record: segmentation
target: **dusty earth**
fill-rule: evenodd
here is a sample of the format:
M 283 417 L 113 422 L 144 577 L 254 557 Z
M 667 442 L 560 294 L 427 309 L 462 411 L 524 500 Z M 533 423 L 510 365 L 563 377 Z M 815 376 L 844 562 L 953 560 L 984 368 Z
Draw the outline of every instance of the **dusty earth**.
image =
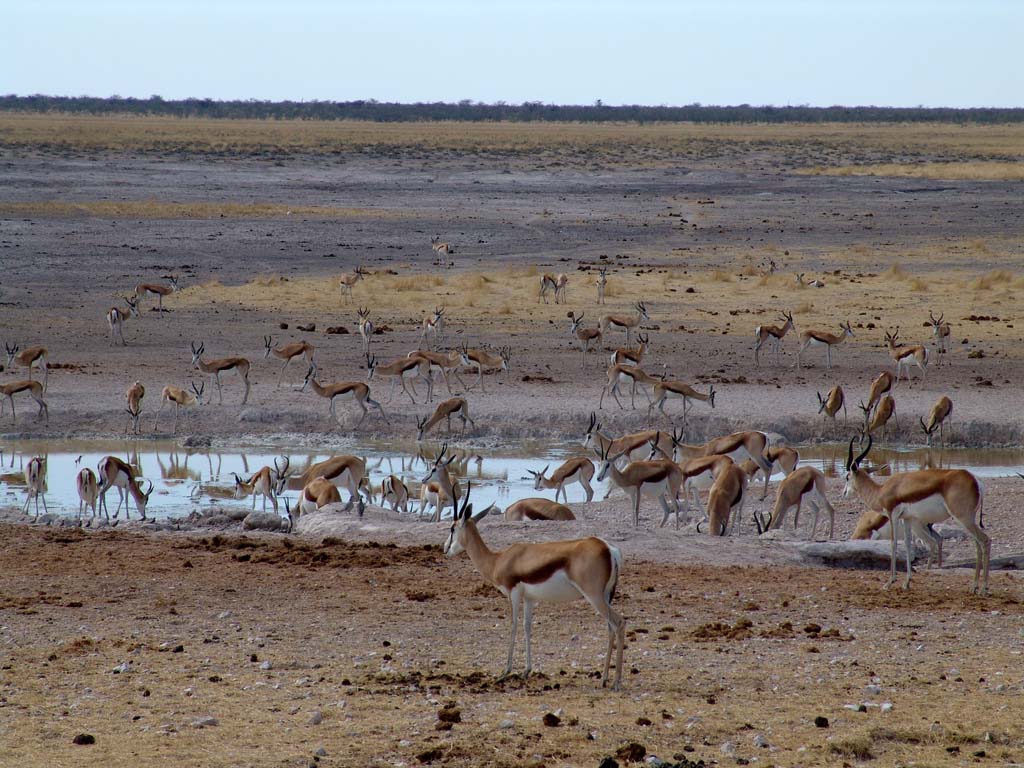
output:
M 801 171 L 824 162 L 941 162 L 951 159 L 932 147 L 865 152 L 818 135 L 787 142 L 706 140 L 690 152 L 640 151 L 628 146 L 480 151 L 412 145 L 310 154 L 134 149 L 94 151 L 51 143 L 11 142 L 0 133 L 0 332 L 6 341 L 50 348 L 49 425 L 33 422 L 31 402 L 20 400 L 16 427 L 5 413 L 4 448 L 17 450 L 18 437 L 117 437 L 125 429 L 124 389 L 137 378 L 146 385 L 145 440 L 161 386 L 191 379 L 189 342 L 204 340 L 210 356 L 244 354 L 253 361 L 251 402 L 242 409 L 238 381 L 225 376 L 224 404 L 208 403 L 184 422 L 179 437 L 323 444 L 351 432 L 330 422 L 323 400 L 293 391 L 303 372 L 295 363 L 277 387 L 278 361 L 263 361 L 262 336 L 314 343 L 323 381 L 365 377 L 358 335 L 325 335 L 327 326 L 354 328 L 356 306 L 368 306 L 385 332 L 373 338 L 373 352 L 386 361 L 416 348 L 423 314 L 443 304 L 450 318 L 446 345 L 512 346 L 512 370 L 467 393 L 478 426 L 465 443 L 523 437 L 578 438 L 602 391 L 604 362 L 595 355 L 583 371 L 564 314 L 571 309 L 597 321 L 592 266 L 610 264 L 608 311 L 627 311 L 638 298 L 651 304 L 649 370 L 717 389 L 716 409 L 697 407 L 687 426 L 690 440 L 755 427 L 797 445 L 832 433 L 818 417 L 815 392 L 844 385 L 852 424 L 871 379 L 887 365 L 881 330 L 898 324 L 907 342 L 929 342 L 928 309 L 954 323 L 952 352 L 928 368 L 927 381 L 896 389 L 898 425 L 884 440 L 921 442 L 917 420 L 942 393 L 955 400 L 953 441 L 968 446 L 1019 445 L 1024 423 L 1020 407 L 1022 259 L 1020 181 L 811 176 Z M 802 565 L 781 545 L 745 536 L 711 543 L 691 532 L 657 531 L 648 513 L 639 534 L 626 524 L 623 500 L 580 508 L 581 523 L 547 531 L 488 521 L 493 542 L 601 533 L 622 547 L 628 561 L 617 602 L 629 622 L 625 691 L 602 692 L 593 676 L 603 654 L 603 634 L 587 606 L 542 607 L 535 622 L 535 679 L 497 683 L 507 636 L 507 606 L 462 557 L 447 563 L 439 549 L 446 528 L 373 517 L 343 525 L 343 538 L 129 530 L 83 531 L 4 523 L 0 562 L 0 765 L 596 765 L 632 740 L 663 760 L 789 765 L 1014 763 L 1023 761 L 1020 581 L 1009 571 L 994 571 L 991 598 L 968 596 L 968 570 L 919 571 L 910 592 L 883 591 L 880 571 Z M 799 329 L 852 320 L 856 336 L 837 349 L 832 372 L 815 352 L 795 371 L 796 338 L 785 339 L 785 360 L 752 361 L 753 326 L 792 309 Z M 103 314 L 138 282 L 179 273 L 182 291 L 126 323 L 127 347 L 110 346 Z M 986 521 L 996 557 L 1022 552 L 1019 485 L 1010 479 L 986 482 Z M 383 397 L 390 424 L 370 417 L 359 432 L 368 436 L 408 435 L 429 406 Z M 567 305 L 539 304 L 536 289 L 542 271 L 565 271 L 570 277 Z M 606 404 L 601 418 L 611 434 L 648 425 L 646 412 Z M 858 507 L 831 481 L 840 538 L 848 534 Z M 337 289 L 337 277 L 361 264 L 369 273 L 348 304 Z M 429 242 L 434 234 L 455 244 L 454 268 L 435 266 Z M 967 544 L 949 541 L 949 562 L 971 561 Z M 822 290 L 796 286 L 799 272 L 825 280 Z M 96 737 L 93 746 L 71 743 L 78 733 Z

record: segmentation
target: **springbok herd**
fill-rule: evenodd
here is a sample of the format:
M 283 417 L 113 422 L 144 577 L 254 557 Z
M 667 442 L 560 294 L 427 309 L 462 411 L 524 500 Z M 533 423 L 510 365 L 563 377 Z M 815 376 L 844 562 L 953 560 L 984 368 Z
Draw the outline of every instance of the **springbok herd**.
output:
M 771 445 L 760 431 L 742 431 L 696 445 L 683 442 L 687 415 L 696 401 L 715 408 L 715 388 L 700 393 L 689 384 L 646 373 L 641 366 L 649 352 L 649 337 L 640 330 L 650 317 L 648 304 L 638 299 L 631 312 L 602 314 L 595 328 L 583 326 L 584 314 L 568 313 L 570 338 L 579 343 L 584 369 L 592 345 L 602 348 L 611 330 L 625 332 L 627 345 L 612 352 L 597 410 L 609 394 L 622 409 L 622 386 L 628 386 L 632 407 L 639 389 L 647 398 L 649 418 L 670 399 L 682 399 L 682 430 L 650 430 L 614 437 L 605 433 L 595 411 L 582 438 L 586 455 L 569 459 L 553 472 L 534 472 L 535 490 L 555 489 L 555 500 L 529 498 L 516 501 L 503 512 L 511 520 L 576 520 L 571 508 L 557 501 L 571 483 L 579 483 L 591 501 L 593 477 L 622 489 L 631 499 L 634 525 L 639 525 L 641 497 L 657 498 L 663 512 L 662 527 L 674 516 L 676 528 L 692 502 L 705 511 L 696 528 L 716 537 L 738 531 L 749 483 L 762 475 L 764 499 L 772 474 L 783 473 L 770 517 L 753 516 L 757 533 L 781 527 L 791 509 L 796 526 L 804 501 L 814 510 L 813 537 L 821 514 L 827 515 L 831 540 L 835 521 L 821 470 L 800 464 L 796 449 Z M 526 637 L 526 671 L 529 675 L 532 612 L 535 602 L 585 598 L 607 623 L 609 641 L 602 683 L 607 682 L 612 654 L 617 649 L 615 689 L 621 685 L 624 620 L 610 605 L 623 562 L 618 548 L 597 537 L 545 543 L 518 543 L 498 553 L 487 548 L 476 522 L 497 509 L 493 505 L 473 515 L 470 486 L 459 481 L 470 455 L 445 446 L 423 461 L 429 468 L 419 487 L 420 515 L 432 509 L 435 522 L 449 506 L 453 521 L 443 550 L 450 556 L 466 550 L 481 574 L 511 600 L 512 626 L 506 675 L 510 674 L 520 610 Z M 863 425 L 849 441 L 844 496 L 857 495 L 867 507 L 853 538 L 887 537 L 891 542 L 889 586 L 896 581 L 896 543 L 901 534 L 909 554 L 913 535 L 923 540 L 941 566 L 942 540 L 932 525 L 953 518 L 974 540 L 977 553 L 972 591 L 988 594 L 990 539 L 981 526 L 983 495 L 979 482 L 969 471 L 929 469 L 896 474 L 879 484 L 865 462 L 877 433 L 895 416 L 894 388 L 917 366 L 922 382 L 932 356 L 925 345 L 901 345 L 897 328 L 884 336 L 894 371 L 881 373 L 872 384 L 863 410 Z M 442 306 L 422 320 L 420 348 L 390 363 L 379 363 L 370 348 L 375 328 L 368 309 L 359 308 L 357 326 L 367 371 L 366 381 L 318 382 L 315 348 L 305 340 L 276 347 L 271 336 L 264 336 L 264 359 L 280 359 L 277 386 L 292 360 L 301 359 L 307 367 L 303 386 L 328 401 L 331 417 L 340 425 L 335 403 L 354 403 L 361 411 L 358 428 L 372 407 L 388 423 L 382 404 L 371 396 L 371 384 L 386 377 L 416 404 L 416 380 L 426 384 L 426 402 L 432 402 L 436 376 L 452 395 L 451 376 L 468 392 L 459 369 L 476 371 L 476 385 L 484 392 L 484 371 L 509 371 L 511 348 L 491 352 L 465 346 L 443 352 L 447 319 Z M 277 511 L 277 498 L 292 490 L 300 492 L 295 506 L 285 497 L 289 526 L 297 517 L 341 501 L 340 487 L 361 516 L 376 494 L 396 512 L 407 513 L 416 491 L 395 475 L 385 476 L 375 492 L 364 458 L 337 455 L 294 476 L 286 459 L 245 479 L 235 476 L 236 497 L 261 496 Z M 126 462 L 110 455 L 100 461 L 97 474 L 87 467 L 78 472 L 79 522 L 84 509 L 106 512 L 105 494 L 116 487 L 127 517 L 129 495 L 144 520 L 153 485 Z M 826 367 L 832 369 L 832 349 L 855 335 L 848 321 L 837 332 L 808 328 L 798 332 L 791 313 L 783 312 L 778 325 L 759 325 L 754 331 L 753 361 L 760 366 L 762 350 L 779 360 L 786 335 L 798 335 L 797 367 L 809 350 L 824 348 Z M 8 370 L 27 367 L 29 378 L 0 386 L 15 419 L 14 394 L 27 392 L 39 406 L 37 419 L 50 417 L 44 397 L 48 384 L 47 349 L 6 344 Z M 178 289 L 177 278 L 167 275 L 168 284 L 140 284 L 121 307 L 112 307 L 106 314 L 111 343 L 127 344 L 122 328 L 146 297 L 155 296 L 162 316 L 162 301 Z M 221 374 L 234 372 L 244 387 L 243 406 L 249 399 L 251 362 L 240 355 L 207 360 L 203 342 L 191 343 L 192 368 L 210 376 L 222 404 Z M 452 434 L 451 417 L 461 420 L 462 432 L 474 424 L 466 397 L 454 396 L 438 404 L 430 417 L 416 420 L 418 442 L 443 420 Z M 188 387 L 164 385 L 154 419 L 154 431 L 165 406 L 173 406 L 175 432 L 180 410 L 202 406 L 206 384 L 192 381 Z M 45 507 L 45 458 L 37 457 L 27 463 L 25 513 L 33 499 Z M 937 429 L 943 442 L 953 402 L 943 395 L 921 425 L 929 442 Z M 566 303 L 569 278 L 564 274 L 543 274 L 537 301 Z M 824 397 L 818 392 L 818 409 L 837 434 L 837 412 L 846 410 L 845 392 L 837 383 Z M 129 431 L 139 434 L 145 387 L 136 380 L 126 392 Z M 944 353 L 951 328 L 942 317 L 930 316 L 936 352 Z M 365 273 L 361 266 L 340 280 L 341 291 L 348 300 Z M 607 273 L 602 267 L 595 281 L 598 305 L 604 304 Z M 431 247 L 445 261 L 454 248 L 434 237 Z M 903 589 L 910 587 L 911 568 L 909 555 Z M 635 331 L 640 345 L 630 346 Z M 31 377 L 37 367 L 43 380 Z

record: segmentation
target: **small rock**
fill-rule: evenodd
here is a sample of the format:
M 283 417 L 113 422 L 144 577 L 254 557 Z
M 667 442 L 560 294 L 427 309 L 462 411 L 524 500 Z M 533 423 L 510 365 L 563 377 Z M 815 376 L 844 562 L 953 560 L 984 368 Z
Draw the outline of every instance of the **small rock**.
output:
M 326 756 L 328 754 L 326 750 L 322 745 L 315 750 L 314 755 L 321 757 Z
M 754 737 L 753 742 L 754 746 L 761 748 L 768 748 L 770 745 L 768 741 L 764 735 L 759 734 Z
M 881 687 L 873 684 L 865 685 L 865 691 L 868 695 L 875 696 L 879 695 L 881 692 Z
M 266 660 L 260 664 L 260 669 L 268 671 L 273 669 L 273 665 L 270 660 Z
M 816 716 L 814 719 L 814 723 L 815 727 L 820 728 L 829 728 L 829 721 L 827 717 L 821 716 Z
M 219 619 L 227 619 L 232 617 L 233 613 L 229 610 L 225 610 L 218 614 L 217 617 Z
M 412 745 L 412 742 L 406 739 L 403 739 L 399 741 L 398 746 L 401 748 L 407 748 Z
M 192 721 L 192 726 L 196 728 L 212 727 L 220 725 L 217 718 L 212 716 L 203 716 Z
M 308 721 L 308 725 L 318 725 L 322 723 L 323 719 L 322 713 L 319 711 L 312 712 Z
M 287 330 L 289 328 L 289 324 L 286 322 L 280 322 L 279 325 L 279 329 L 283 330 Z
M 548 727 L 556 727 L 560 726 L 561 722 L 561 718 L 557 715 L 553 713 L 549 712 L 544 715 L 542 719 L 543 724 Z
M 885 713 L 892 711 L 894 705 L 890 702 L 883 702 L 880 707 L 880 712 Z
M 668 764 L 655 755 L 648 755 L 645 759 L 644 763 L 646 763 L 654 768 L 659 768 Z
M 120 674 L 130 672 L 131 668 L 130 662 L 123 662 L 117 666 L 112 670 L 113 674 Z
M 613 758 L 609 756 L 604 758 L 599 765 L 599 768 L 619 768 L 618 762 Z
M 438 720 L 447 723 L 457 723 L 461 722 L 461 712 L 458 707 L 451 705 L 447 705 L 438 712 Z
M 498 724 L 498 728 L 504 730 L 510 729 L 514 727 L 514 721 L 509 719 L 505 719 Z
M 95 744 L 95 739 L 94 735 L 82 733 L 77 735 L 73 739 L 73 743 L 76 745 L 91 745 Z
M 933 723 L 930 727 L 931 734 L 942 735 L 944 732 L 944 728 L 941 724 L 937 723 Z
M 316 323 L 308 323 L 306 324 L 300 324 L 295 327 L 300 331 L 305 332 L 314 332 L 316 329 Z
M 735 744 L 731 742 L 727 741 L 722 744 L 720 748 L 721 753 L 728 755 L 733 755 L 736 750 Z

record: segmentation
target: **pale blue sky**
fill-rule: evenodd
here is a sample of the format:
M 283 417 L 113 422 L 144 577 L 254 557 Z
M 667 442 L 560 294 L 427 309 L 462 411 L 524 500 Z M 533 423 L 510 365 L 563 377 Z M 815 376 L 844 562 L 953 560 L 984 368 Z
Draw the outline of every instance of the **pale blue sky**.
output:
M 1024 4 L 1015 0 L 709 0 L 565 1 L 379 0 L 375 2 L 231 0 L 0 0 L 0 93 L 235 98 L 411 101 L 460 100 L 563 103 L 724 104 L 774 104 L 924 106 L 1024 106 L 1021 42 L 1024 37 Z

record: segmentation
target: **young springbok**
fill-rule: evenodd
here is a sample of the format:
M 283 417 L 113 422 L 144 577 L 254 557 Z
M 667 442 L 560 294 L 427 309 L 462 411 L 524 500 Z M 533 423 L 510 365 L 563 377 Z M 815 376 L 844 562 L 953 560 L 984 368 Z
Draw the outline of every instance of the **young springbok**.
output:
M 97 505 L 99 493 L 99 489 L 97 477 L 91 468 L 86 467 L 79 472 L 76 478 L 76 486 L 80 501 L 78 513 L 78 524 L 81 525 L 83 510 L 87 508 L 91 510 L 90 518 L 95 518 L 97 513 Z
M 140 428 L 141 405 L 145 394 L 145 388 L 140 381 L 135 381 L 132 385 L 126 392 L 127 411 L 131 418 L 131 426 L 133 434 L 139 434 Z
M 545 477 L 550 466 L 546 466 L 540 473 L 528 469 L 529 474 L 533 476 L 535 481 L 534 489 L 539 491 L 543 488 L 556 490 L 555 499 L 556 503 L 561 493 L 568 504 L 566 486 L 578 482 L 585 490 L 587 503 L 593 500 L 593 490 L 590 484 L 595 472 L 592 461 L 588 458 L 579 457 L 569 459 L 556 469 L 550 478 Z

